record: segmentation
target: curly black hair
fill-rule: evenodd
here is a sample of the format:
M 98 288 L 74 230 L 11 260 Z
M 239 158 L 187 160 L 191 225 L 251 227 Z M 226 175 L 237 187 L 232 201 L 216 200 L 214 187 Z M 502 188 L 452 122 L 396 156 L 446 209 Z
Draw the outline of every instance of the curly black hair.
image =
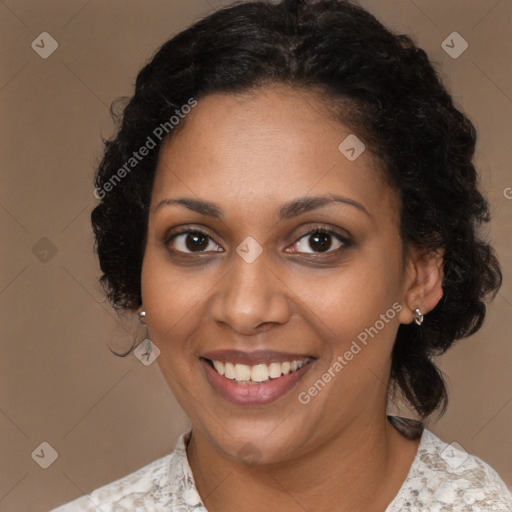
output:
M 90 214 L 102 273 L 101 282 L 115 311 L 134 310 L 141 305 L 141 274 L 152 186 L 161 143 L 182 128 L 187 121 L 181 113 L 207 95 L 215 92 L 244 93 L 271 84 L 285 84 L 295 88 L 320 91 L 334 116 L 351 128 L 381 163 L 382 171 L 401 198 L 401 233 L 404 243 L 434 251 L 444 250 L 443 298 L 420 325 L 400 325 L 392 353 L 391 384 L 400 389 L 419 415 L 420 421 L 391 420 L 409 438 L 418 438 L 426 420 L 435 410 L 443 414 L 449 401 L 442 376 L 432 359 L 446 351 L 456 340 L 471 335 L 481 327 L 487 309 L 483 301 L 497 293 L 503 277 L 493 248 L 478 236 L 479 225 L 490 220 L 489 205 L 478 189 L 478 177 L 473 161 L 477 133 L 472 123 L 456 106 L 425 52 L 407 35 L 394 34 L 360 6 L 346 0 L 284 0 L 279 2 L 242 1 L 209 14 L 165 43 L 137 76 L 134 94 L 124 108 L 115 137 L 105 141 L 105 152 L 95 175 L 95 195 L 101 201 Z M 181 119 L 178 125 L 171 120 L 178 115 Z

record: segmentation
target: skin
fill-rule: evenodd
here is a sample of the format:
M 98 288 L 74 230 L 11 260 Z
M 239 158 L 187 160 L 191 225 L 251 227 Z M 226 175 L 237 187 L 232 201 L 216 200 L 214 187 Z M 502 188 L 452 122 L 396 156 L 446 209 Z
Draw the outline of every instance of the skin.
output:
M 209 511 L 289 510 L 384 511 L 403 484 L 420 442 L 407 440 L 385 418 L 392 349 L 399 323 L 412 323 L 417 306 L 426 315 L 442 297 L 442 257 L 408 247 L 405 260 L 399 229 L 400 200 L 395 190 L 385 183 L 368 149 L 351 163 L 337 147 L 352 132 L 335 120 L 314 92 L 273 84 L 250 94 L 214 94 L 201 99 L 180 128 L 162 149 L 154 182 L 142 274 L 142 298 L 150 337 L 162 352 L 157 360 L 165 379 L 191 421 L 194 430 L 187 452 L 199 493 Z M 248 351 L 269 349 L 308 354 L 317 359 L 295 389 L 271 404 L 253 406 L 235 405 L 220 397 L 206 380 L 198 356 L 207 351 L 229 348 Z M 397 301 L 403 309 L 305 406 L 298 401 L 298 394 L 309 389 L 348 350 L 356 336 L 377 321 Z M 280 205 L 299 197 L 338 193 L 361 204 L 367 213 L 351 205 L 335 203 L 278 222 Z M 222 220 L 194 212 L 181 205 L 156 206 L 164 199 L 182 197 L 216 202 L 225 216 Z M 328 234 L 329 252 L 322 252 L 308 231 L 319 226 L 337 229 L 352 242 L 349 246 Z M 200 229 L 209 236 L 195 253 L 184 234 L 166 244 L 166 237 L 177 228 Z M 254 262 L 248 264 L 235 250 L 250 235 L 264 250 Z M 255 455 L 248 465 L 239 452 L 249 446 Z

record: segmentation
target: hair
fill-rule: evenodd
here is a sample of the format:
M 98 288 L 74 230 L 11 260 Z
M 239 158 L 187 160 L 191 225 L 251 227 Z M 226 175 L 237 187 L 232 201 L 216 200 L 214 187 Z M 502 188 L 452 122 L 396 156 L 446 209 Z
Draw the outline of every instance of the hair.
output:
M 400 227 L 403 244 L 433 251 L 443 251 L 443 298 L 420 325 L 400 324 L 392 353 L 390 389 L 398 387 L 417 413 L 420 420 L 388 418 L 406 437 L 418 439 L 429 416 L 435 411 L 444 414 L 448 400 L 442 375 L 432 359 L 444 353 L 456 340 L 471 335 L 481 327 L 487 309 L 483 301 L 497 293 L 502 281 L 501 269 L 492 247 L 478 236 L 479 225 L 490 220 L 489 205 L 478 189 L 478 177 L 473 161 L 477 132 L 469 119 L 457 109 L 424 50 L 417 47 L 410 36 L 392 33 L 362 7 L 346 0 L 284 0 L 279 3 L 248 1 L 217 10 L 167 41 L 137 75 L 134 93 L 124 108 L 115 137 L 104 141 L 105 151 L 96 171 L 95 184 L 101 200 L 90 214 L 102 273 L 100 281 L 115 311 L 134 310 L 141 305 L 141 275 L 152 186 L 161 144 L 184 126 L 186 118 L 172 131 L 168 121 L 182 106 L 213 93 L 242 94 L 274 83 L 319 92 L 339 121 L 352 129 L 379 161 L 382 172 L 401 198 Z M 130 163 L 134 170 L 119 174 L 136 152 L 150 137 L 156 145 L 144 158 Z M 153 136 L 157 127 L 167 126 L 165 137 Z

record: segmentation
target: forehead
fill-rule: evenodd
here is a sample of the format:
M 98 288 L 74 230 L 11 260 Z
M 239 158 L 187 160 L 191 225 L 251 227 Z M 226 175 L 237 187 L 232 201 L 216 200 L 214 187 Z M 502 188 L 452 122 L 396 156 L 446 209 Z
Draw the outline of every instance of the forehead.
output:
M 204 97 L 185 119 L 179 131 L 166 141 L 161 151 L 153 189 L 152 205 L 169 196 L 187 196 L 209 199 L 240 211 L 246 208 L 256 212 L 262 206 L 268 209 L 269 205 L 283 203 L 294 197 L 324 193 L 338 193 L 367 204 L 368 209 L 398 206 L 390 203 L 395 195 L 383 181 L 381 171 L 369 151 L 365 150 L 352 162 L 340 149 L 340 144 L 347 139 L 352 142 L 355 135 L 342 123 L 333 119 L 325 104 L 316 94 L 282 85 L 278 85 L 243 94 L 214 94 Z

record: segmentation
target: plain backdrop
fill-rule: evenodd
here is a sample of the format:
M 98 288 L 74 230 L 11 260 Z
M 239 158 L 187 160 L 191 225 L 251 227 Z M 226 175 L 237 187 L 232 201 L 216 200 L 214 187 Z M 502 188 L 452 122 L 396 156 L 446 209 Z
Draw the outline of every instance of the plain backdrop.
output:
M 101 153 L 101 135 L 109 136 L 114 128 L 107 109 L 114 98 L 131 94 L 137 72 L 164 41 L 222 4 L 211 0 L 45 0 L 5 0 L 0 3 L 0 176 L 0 316 L 1 320 L 0 397 L 0 510 L 10 512 L 45 511 L 127 474 L 172 450 L 179 434 L 188 428 L 188 421 L 171 394 L 156 364 L 146 367 L 133 355 L 121 360 L 111 354 L 108 347 L 127 348 L 138 329 L 138 322 L 121 324 L 102 294 L 89 217 L 94 204 L 92 170 Z M 429 427 L 446 442 L 454 442 L 490 463 L 512 487 L 512 388 L 511 384 L 512 270 L 512 153 L 511 134 L 512 98 L 512 2 L 508 0 L 365 0 L 360 3 L 392 29 L 411 34 L 436 63 L 451 94 L 479 129 L 477 160 L 484 190 L 492 204 L 493 220 L 489 232 L 504 268 L 504 286 L 490 307 L 484 327 L 471 338 L 460 342 L 439 360 L 449 388 L 450 406 L 444 418 Z M 470 45 L 457 59 L 442 49 L 442 41 L 457 31 Z M 40 466 L 41 452 L 58 457 L 46 470 Z M 53 46 L 59 45 L 46 59 L 39 55 Z M 390 404 L 390 412 L 401 412 Z

